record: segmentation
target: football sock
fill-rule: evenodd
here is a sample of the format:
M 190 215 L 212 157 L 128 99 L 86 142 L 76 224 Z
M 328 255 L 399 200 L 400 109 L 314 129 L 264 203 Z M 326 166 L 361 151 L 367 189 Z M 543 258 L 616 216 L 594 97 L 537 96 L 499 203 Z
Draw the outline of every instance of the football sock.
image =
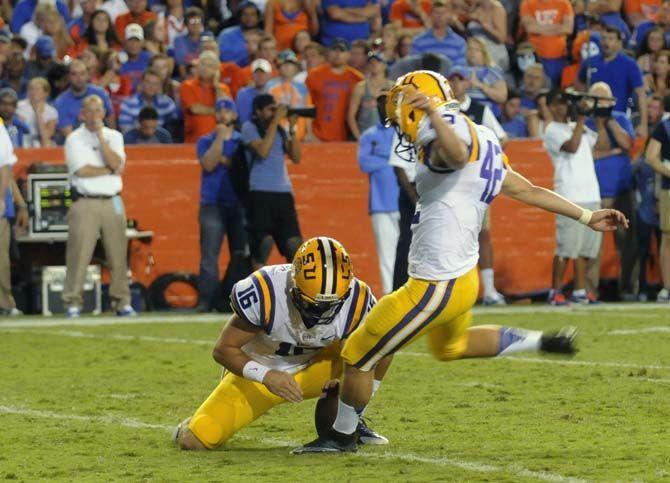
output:
M 574 290 L 572 293 L 573 296 L 578 297 L 586 297 L 587 293 L 585 289 L 577 289 L 579 290 Z
M 536 331 L 514 328 L 500 327 L 500 343 L 498 355 L 505 355 L 517 352 L 539 351 L 541 346 L 542 331 Z
M 370 399 L 372 399 L 379 388 L 382 382 L 381 380 L 376 380 L 376 378 L 373 382 L 372 391 Z M 364 414 L 367 407 L 367 404 L 365 407 L 358 409 L 357 407 L 356 411 L 360 419 Z
M 484 297 L 493 296 L 496 292 L 494 284 L 494 271 L 491 267 L 487 269 L 480 269 L 481 276 L 484 292 Z
M 351 434 L 355 431 L 359 421 L 359 416 L 355 408 L 344 403 L 343 403 L 341 399 L 338 402 L 338 411 L 337 416 L 333 425 L 333 429 L 344 434 Z

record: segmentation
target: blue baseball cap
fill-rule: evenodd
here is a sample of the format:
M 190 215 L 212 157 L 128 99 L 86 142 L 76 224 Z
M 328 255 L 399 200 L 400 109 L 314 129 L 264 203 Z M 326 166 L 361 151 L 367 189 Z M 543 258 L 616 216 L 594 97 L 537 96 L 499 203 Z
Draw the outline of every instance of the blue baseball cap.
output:
M 216 101 L 215 106 L 215 110 L 218 111 L 224 109 L 233 110 L 236 114 L 237 112 L 236 105 L 234 101 L 232 99 L 228 98 L 221 98 Z
M 55 44 L 53 40 L 50 36 L 42 35 L 37 40 L 34 47 L 37 57 L 44 58 L 51 58 L 55 57 L 56 53 L 56 48 Z

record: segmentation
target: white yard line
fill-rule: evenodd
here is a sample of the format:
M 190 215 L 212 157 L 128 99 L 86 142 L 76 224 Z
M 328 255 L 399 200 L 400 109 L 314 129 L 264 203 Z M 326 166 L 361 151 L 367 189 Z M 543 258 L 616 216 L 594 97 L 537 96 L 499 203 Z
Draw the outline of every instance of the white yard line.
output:
M 632 335 L 652 333 L 670 333 L 670 326 L 657 326 L 655 327 L 646 327 L 635 329 L 621 329 L 613 330 L 608 333 L 610 335 Z
M 0 328 L 28 328 L 70 326 L 91 326 L 153 324 L 225 323 L 231 314 L 165 313 L 144 313 L 137 317 L 94 316 L 71 319 L 60 317 L 52 317 L 32 316 L 13 318 L 5 318 L 0 321 Z M 592 315 L 602 312 L 635 312 L 631 314 L 619 314 L 627 318 L 653 318 L 659 316 L 654 314 L 639 314 L 644 311 L 661 309 L 665 306 L 653 304 L 613 303 L 593 306 L 586 306 L 576 305 L 568 307 L 554 307 L 546 305 L 511 305 L 500 307 L 489 307 L 477 306 L 473 308 L 474 314 L 498 314 L 502 315 L 541 314 L 551 314 L 577 316 Z
M 507 473 L 528 478 L 557 483 L 581 483 L 587 481 L 544 471 L 534 471 L 514 465 L 504 467 L 478 462 L 461 460 L 453 458 L 420 456 L 409 453 L 391 452 L 374 453 L 361 452 L 351 455 L 352 457 L 371 460 L 399 460 L 414 463 L 422 463 L 439 466 L 450 467 L 456 467 L 468 471 L 483 473 Z M 76 421 L 92 422 L 141 429 L 157 429 L 172 432 L 176 426 L 148 423 L 131 418 L 109 416 L 68 414 L 8 405 L 0 405 L 0 414 L 9 414 L 30 417 Z M 257 441 L 265 445 L 279 447 L 296 447 L 300 443 L 272 438 L 259 438 L 241 435 L 236 435 L 235 438 L 250 441 Z
M 658 370 L 670 369 L 670 365 L 646 364 L 627 363 L 623 362 L 599 361 L 588 361 L 565 359 L 533 358 L 529 357 L 509 356 L 504 356 L 495 359 L 504 360 L 508 360 L 518 362 L 561 365 L 572 366 L 605 367 L 644 369 L 660 369 Z M 398 356 L 423 357 L 432 357 L 431 354 L 423 352 L 413 352 L 401 351 L 395 354 Z
M 229 319 L 231 314 L 173 314 L 167 315 L 159 313 L 148 313 L 138 317 L 121 317 L 109 316 L 83 317 L 74 319 L 61 317 L 29 317 L 5 318 L 0 321 L 0 328 L 29 328 L 71 326 L 90 327 L 112 325 L 177 324 L 220 323 L 224 323 Z
M 203 340 L 179 338 L 169 338 L 148 336 L 124 334 L 97 334 L 78 331 L 61 330 L 48 331 L 50 330 L 35 330 L 25 331 L 16 328 L 6 329 L 0 328 L 0 333 L 10 333 L 33 334 L 55 336 L 60 336 L 74 338 L 99 339 L 125 341 L 140 341 L 166 343 L 189 344 L 208 346 L 213 346 L 213 340 Z
M 635 378 L 643 381 L 648 382 L 660 384 L 670 384 L 670 379 L 665 379 L 645 378 Z
M 203 340 L 179 338 L 169 338 L 124 334 L 94 334 L 77 331 L 62 330 L 58 331 L 36 330 L 24 331 L 17 329 L 4 329 L 0 326 L 0 333 L 32 333 L 44 335 L 91 339 L 126 341 L 140 341 L 162 343 L 190 344 L 208 347 L 213 346 L 214 340 Z M 670 366 L 654 364 L 643 364 L 612 361 L 588 361 L 568 359 L 555 359 L 512 356 L 507 356 L 499 358 L 513 361 L 540 364 L 550 364 L 572 366 L 605 367 L 642 369 L 657 369 L 661 370 L 670 369 Z M 429 352 L 399 351 L 396 356 L 421 357 L 433 357 Z
M 512 356 L 507 356 L 502 359 L 528 363 L 550 364 L 572 366 L 606 367 L 642 369 L 652 369 L 665 370 L 670 369 L 670 366 L 666 365 L 648 364 L 640 364 L 619 362 L 597 361 L 565 360 L 542 358 L 531 358 Z

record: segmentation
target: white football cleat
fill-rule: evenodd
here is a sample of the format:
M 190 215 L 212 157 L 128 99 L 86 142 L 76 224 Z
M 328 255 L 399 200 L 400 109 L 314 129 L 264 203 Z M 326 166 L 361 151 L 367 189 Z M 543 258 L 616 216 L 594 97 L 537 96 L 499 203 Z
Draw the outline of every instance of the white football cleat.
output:
M 492 294 L 484 296 L 483 301 L 483 305 L 491 306 L 492 305 L 506 305 L 505 297 L 497 291 Z

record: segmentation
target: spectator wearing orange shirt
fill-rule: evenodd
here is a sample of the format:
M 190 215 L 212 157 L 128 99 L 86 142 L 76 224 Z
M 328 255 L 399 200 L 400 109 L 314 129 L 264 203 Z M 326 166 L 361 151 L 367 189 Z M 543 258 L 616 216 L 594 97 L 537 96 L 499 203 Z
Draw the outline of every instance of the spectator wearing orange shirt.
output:
M 210 51 L 200 53 L 196 70 L 196 76 L 185 80 L 180 86 L 180 97 L 182 109 L 184 116 L 184 142 L 189 143 L 194 143 L 202 136 L 212 131 L 216 127 L 215 108 L 216 100 L 231 96 L 227 86 L 219 82 L 219 61 L 216 55 Z
M 306 84 L 313 102 L 317 109 L 316 117 L 313 123 L 313 131 L 315 136 L 322 141 L 346 141 L 349 137 L 346 122 L 346 116 L 352 92 L 356 84 L 365 78 L 363 74 L 347 65 L 349 53 L 346 40 L 339 38 L 332 41 L 328 54 L 328 63 L 322 65 L 311 70 L 307 75 Z
M 521 23 L 528 35 L 528 39 L 535 49 L 539 59 L 543 65 L 546 73 L 552 81 L 553 86 L 559 86 L 562 70 L 568 64 L 567 57 L 567 36 L 572 34 L 574 25 L 574 13 L 570 0 L 522 0 L 520 8 Z
M 74 42 L 78 42 L 90 24 L 90 21 L 93 13 L 101 8 L 102 4 L 102 0 L 80 0 L 81 14 L 79 17 L 74 18 L 67 24 L 68 32 Z
M 656 14 L 661 4 L 661 0 L 623 0 L 623 9 L 626 19 L 633 27 L 637 27 L 641 23 L 647 21 L 654 21 L 656 18 Z
M 233 62 L 220 62 L 219 68 L 220 82 L 228 86 L 231 92 L 232 97 L 235 99 L 239 90 L 243 85 L 241 77 L 242 68 Z M 214 52 L 219 58 L 220 54 L 219 45 L 215 38 L 207 36 L 201 37 L 200 48 L 200 52 L 209 51 Z
M 115 26 L 117 34 L 122 41 L 125 39 L 125 30 L 128 25 L 133 23 L 138 24 L 144 28 L 148 22 L 157 19 L 157 14 L 147 10 L 147 0 L 126 0 L 129 11 L 126 13 L 117 17 L 115 21 Z
M 414 35 L 421 33 L 431 27 L 430 16 L 432 8 L 432 1 L 428 0 L 395 0 L 392 5 L 389 16 L 390 21 L 395 25 L 400 28 L 403 34 Z
M 283 50 L 292 47 L 294 39 L 298 32 L 306 30 L 312 35 L 316 35 L 319 29 L 318 18 L 315 9 L 308 9 L 307 0 L 269 0 L 266 4 L 264 13 L 265 33 L 268 36 L 274 36 L 277 42 L 278 49 Z
M 117 50 L 121 50 L 122 46 L 117 35 L 109 14 L 103 10 L 96 10 L 92 15 L 88 27 L 77 42 L 72 46 L 68 52 L 69 57 L 77 57 L 89 47 L 96 47 L 98 51 L 105 52 L 112 49 Z

